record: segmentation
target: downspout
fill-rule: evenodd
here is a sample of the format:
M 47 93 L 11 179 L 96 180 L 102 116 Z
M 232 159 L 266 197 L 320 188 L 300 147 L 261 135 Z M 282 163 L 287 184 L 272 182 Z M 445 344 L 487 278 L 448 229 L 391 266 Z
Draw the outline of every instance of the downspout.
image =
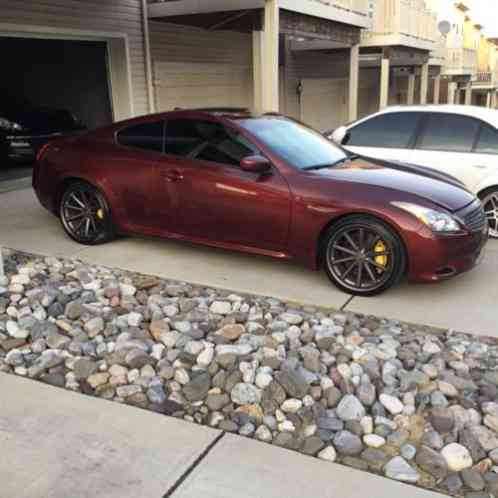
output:
M 155 102 L 153 84 L 150 39 L 149 28 L 148 13 L 148 4 L 147 0 L 142 0 L 142 19 L 143 29 L 145 60 L 146 80 L 148 100 L 148 105 L 149 113 L 155 113 Z

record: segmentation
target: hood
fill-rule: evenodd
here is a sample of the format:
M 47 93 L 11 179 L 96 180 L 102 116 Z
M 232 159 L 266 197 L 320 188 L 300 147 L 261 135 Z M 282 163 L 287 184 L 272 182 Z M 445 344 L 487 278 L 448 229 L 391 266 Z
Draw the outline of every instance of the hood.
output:
M 19 124 L 27 131 L 35 133 L 48 133 L 70 131 L 81 129 L 82 125 L 69 111 L 62 109 L 57 109 L 38 107 L 23 106 L 9 109 L 3 112 L 0 109 L 0 117 L 8 118 L 8 120 Z
M 361 158 L 357 158 L 345 163 L 316 171 L 317 174 L 339 180 L 376 186 L 409 193 L 425 199 L 451 212 L 457 211 L 475 201 L 475 196 L 470 192 L 457 180 L 450 176 L 431 169 L 399 162 L 391 162 Z

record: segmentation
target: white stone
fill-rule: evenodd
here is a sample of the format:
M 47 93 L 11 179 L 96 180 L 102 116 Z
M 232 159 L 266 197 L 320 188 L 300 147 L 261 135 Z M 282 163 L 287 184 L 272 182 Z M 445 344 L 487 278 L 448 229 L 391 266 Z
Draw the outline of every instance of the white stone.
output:
M 273 378 L 271 375 L 263 372 L 261 372 L 256 375 L 255 383 L 258 388 L 263 389 L 264 389 L 272 382 Z
M 215 301 L 211 304 L 210 308 L 210 312 L 214 314 L 225 315 L 229 314 L 232 310 L 232 306 L 230 302 L 222 301 Z
M 360 420 L 360 424 L 362 428 L 364 434 L 369 434 L 373 433 L 374 427 L 373 418 L 370 416 L 365 416 Z
M 388 462 L 384 468 L 385 475 L 390 478 L 401 481 L 405 482 L 416 483 L 420 478 L 419 473 L 414 469 L 401 457 L 397 456 L 392 459 Z
M 136 292 L 136 288 L 133 285 L 121 283 L 120 286 L 120 291 L 122 296 L 125 297 L 129 297 L 134 296 Z
M 139 313 L 135 312 L 130 312 L 132 313 L 129 313 L 127 318 L 128 322 L 129 327 L 139 327 L 143 320 L 143 316 Z
M 281 410 L 286 413 L 291 413 L 295 414 L 296 413 L 302 408 L 303 404 L 304 403 L 300 400 L 296 399 L 287 399 L 281 406 Z
M 363 441 L 366 446 L 373 448 L 379 448 L 385 445 L 386 444 L 386 440 L 382 437 L 375 434 L 368 434 L 363 437 Z
M 291 312 L 286 312 L 281 315 L 280 314 L 280 319 L 291 325 L 298 325 L 302 323 L 303 322 L 303 318 L 300 314 Z
M 295 427 L 293 423 L 291 421 L 287 420 L 284 421 L 278 425 L 278 428 L 280 432 L 293 432 L 295 431 Z
M 432 342 L 426 342 L 423 347 L 423 352 L 427 354 L 438 354 L 441 352 L 441 348 L 436 344 Z
M 214 348 L 212 347 L 206 347 L 199 355 L 197 358 L 197 364 L 202 367 L 206 368 L 212 363 L 214 356 Z
M 333 462 L 337 459 L 337 455 L 336 451 L 333 446 L 328 446 L 322 450 L 318 453 L 318 458 L 319 458 L 326 461 Z
M 174 377 L 175 381 L 182 385 L 186 384 L 190 381 L 190 377 L 186 369 L 182 368 L 175 370 L 175 375 Z
M 472 458 L 468 450 L 463 446 L 457 443 L 451 443 L 443 448 L 441 454 L 447 462 L 449 470 L 455 472 L 459 472 L 463 470 L 472 466 L 473 464 Z
M 10 336 L 14 338 L 21 339 L 26 339 L 29 335 L 29 331 L 19 328 L 18 324 L 16 322 L 8 320 L 6 324 L 6 330 L 9 335 Z
M 231 392 L 231 398 L 233 402 L 240 405 L 255 404 L 259 404 L 261 400 L 261 392 L 258 388 L 251 384 L 240 383 L 235 385 Z
M 28 275 L 19 274 L 17 275 L 12 276 L 11 280 L 11 284 L 27 285 L 30 283 L 30 279 Z
M 387 411 L 393 415 L 399 414 L 403 412 L 404 405 L 399 399 L 393 396 L 384 393 L 379 396 L 379 400 L 384 407 L 385 407 Z

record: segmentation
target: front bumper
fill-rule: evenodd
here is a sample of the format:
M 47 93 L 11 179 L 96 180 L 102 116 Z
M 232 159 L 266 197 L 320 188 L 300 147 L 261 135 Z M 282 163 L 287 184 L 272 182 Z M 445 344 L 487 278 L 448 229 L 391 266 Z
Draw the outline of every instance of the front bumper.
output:
M 410 261 L 408 275 L 409 280 L 424 282 L 435 282 L 445 280 L 470 270 L 480 263 L 484 257 L 488 236 L 489 229 L 487 225 L 484 230 L 477 232 L 469 232 L 465 234 L 452 236 L 436 236 L 426 228 L 418 234 L 421 238 L 409 252 Z

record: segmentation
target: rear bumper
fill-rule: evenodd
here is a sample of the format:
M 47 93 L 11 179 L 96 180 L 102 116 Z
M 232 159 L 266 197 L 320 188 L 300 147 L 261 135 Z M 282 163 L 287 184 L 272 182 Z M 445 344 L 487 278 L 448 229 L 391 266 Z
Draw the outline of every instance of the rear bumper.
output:
M 42 146 L 51 141 L 60 138 L 73 136 L 83 132 L 86 130 L 80 129 L 75 130 L 36 135 L 15 134 L 7 135 L 3 138 L 4 144 L 3 150 L 4 148 L 8 159 L 15 161 L 24 162 L 33 161 L 36 157 L 37 152 Z
M 484 256 L 486 244 L 488 240 L 488 226 L 485 230 L 478 232 L 470 232 L 466 234 L 457 236 L 435 236 L 427 228 L 419 234 L 420 238 L 416 246 L 409 249 L 410 262 L 408 274 L 408 278 L 413 281 L 428 282 L 435 282 L 445 280 L 470 270 L 480 263 Z

